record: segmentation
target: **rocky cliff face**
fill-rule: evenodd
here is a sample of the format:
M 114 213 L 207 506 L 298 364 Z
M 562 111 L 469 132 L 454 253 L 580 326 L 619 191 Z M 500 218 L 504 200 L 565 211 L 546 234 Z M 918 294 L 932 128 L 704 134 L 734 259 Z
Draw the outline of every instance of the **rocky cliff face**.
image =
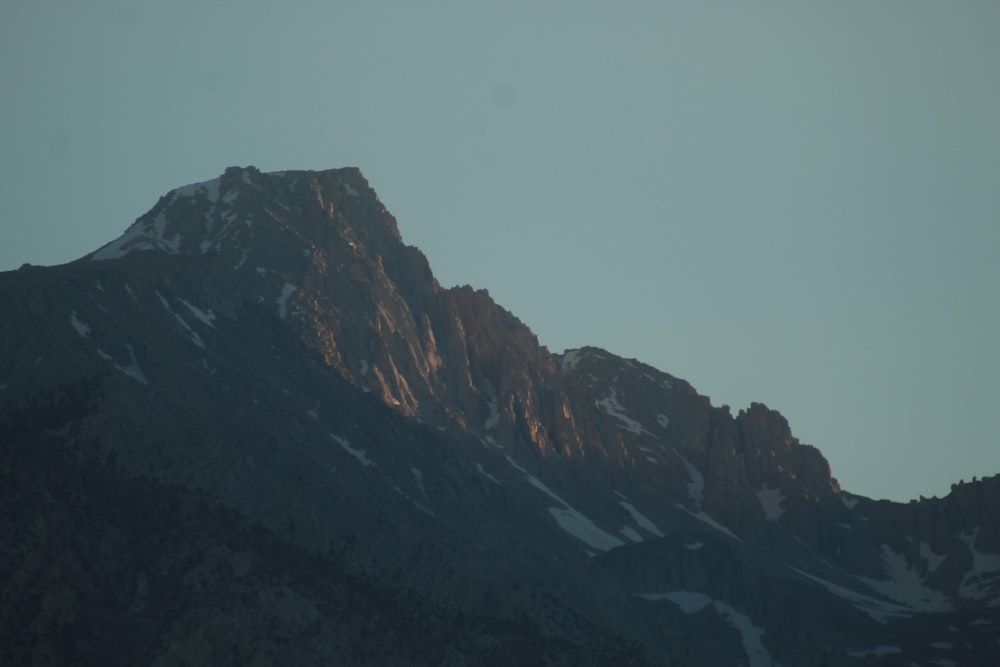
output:
M 441 288 L 420 251 L 402 243 L 395 221 L 356 169 L 263 174 L 253 168 L 229 168 L 219 179 L 174 190 L 116 240 L 72 264 L 0 275 L 0 442 L 4 456 L 2 569 L 5 661 L 87 659 L 176 664 L 194 661 L 390 664 L 713 664 L 855 665 L 890 660 L 990 665 L 1000 649 L 999 477 L 957 486 L 949 497 L 904 504 L 877 502 L 842 491 L 818 449 L 797 442 L 783 416 L 758 403 L 734 416 L 673 375 L 592 347 L 553 354 L 513 315 L 472 287 Z M 280 656 L 290 641 L 297 653 Z

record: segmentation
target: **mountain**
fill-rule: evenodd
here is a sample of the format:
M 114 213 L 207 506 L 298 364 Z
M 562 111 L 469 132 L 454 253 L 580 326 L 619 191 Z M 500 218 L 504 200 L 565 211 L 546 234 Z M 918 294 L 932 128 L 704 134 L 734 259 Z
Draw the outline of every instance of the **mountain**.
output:
M 781 414 L 757 403 L 733 416 L 676 376 L 593 347 L 552 353 L 514 316 L 480 289 L 440 286 L 420 250 L 403 244 L 395 221 L 357 169 L 263 173 L 233 166 L 217 179 L 170 191 L 118 239 L 72 263 L 0 273 L 0 660 L 3 664 L 684 665 L 995 665 L 1000 652 L 1000 476 L 958 484 L 948 496 L 901 503 L 873 500 L 841 490 L 819 449 L 798 442 Z

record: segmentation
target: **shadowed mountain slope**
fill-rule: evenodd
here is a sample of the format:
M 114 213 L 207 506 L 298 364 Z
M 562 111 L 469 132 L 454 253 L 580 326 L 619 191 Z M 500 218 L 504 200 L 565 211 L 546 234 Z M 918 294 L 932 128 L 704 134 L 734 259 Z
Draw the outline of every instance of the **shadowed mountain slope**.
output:
M 233 167 L 217 179 L 171 191 L 118 239 L 73 263 L 0 274 L 0 449 L 3 455 L 0 658 L 5 662 L 190 664 L 584 664 L 733 665 L 993 664 L 1000 652 L 1000 478 L 958 485 L 949 496 L 902 504 L 859 497 L 840 489 L 819 449 L 797 442 L 782 415 L 758 403 L 733 415 L 670 374 L 592 347 L 552 354 L 521 321 L 480 290 L 440 287 L 420 250 L 403 244 L 395 222 L 357 169 L 265 173 Z

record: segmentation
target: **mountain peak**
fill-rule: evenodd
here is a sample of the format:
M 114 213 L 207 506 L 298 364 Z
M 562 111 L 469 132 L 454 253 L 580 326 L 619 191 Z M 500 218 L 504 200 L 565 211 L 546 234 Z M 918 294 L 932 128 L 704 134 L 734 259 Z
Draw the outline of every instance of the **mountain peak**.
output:
M 273 242 L 284 232 L 305 241 L 316 235 L 316 225 L 336 226 L 344 218 L 341 209 L 378 208 L 385 213 L 383 229 L 388 242 L 399 242 L 399 234 L 394 222 L 382 206 L 358 168 L 352 167 L 319 171 L 282 171 L 263 173 L 253 166 L 243 167 L 231 166 L 216 178 L 176 188 L 161 198 L 151 210 L 137 219 L 122 236 L 83 258 L 95 261 L 119 259 L 135 252 L 152 251 L 173 255 L 218 255 L 235 260 L 234 269 L 243 266 L 251 249 L 261 245 L 260 241 Z
M 798 442 L 783 415 L 757 402 L 733 416 L 680 378 L 592 346 L 551 354 L 520 319 L 471 286 L 441 289 L 421 251 L 402 242 L 395 221 L 356 168 L 264 173 L 252 167 L 230 167 L 219 177 L 172 190 L 114 241 L 72 264 L 0 274 L 0 502 L 10 535 L 0 552 L 0 579 L 23 583 L 0 592 L 0 616 L 18 637 L 64 637 L 65 663 L 102 652 L 151 663 L 150 645 L 179 662 L 201 663 L 243 647 L 242 662 L 272 662 L 274 654 L 254 653 L 262 636 L 305 648 L 287 661 L 380 664 L 775 664 L 844 667 L 889 648 L 907 663 L 995 656 L 1000 590 L 1000 539 L 995 517 L 1000 478 L 959 485 L 949 497 L 900 505 L 842 493 L 818 449 Z M 406 653 L 368 660 L 354 649 L 382 650 L 370 640 L 409 626 L 423 660 Z M 49 648 L 25 643 L 8 663 L 28 662 Z M 106 627 L 146 633 L 124 654 L 119 635 Z M 452 661 L 457 627 L 474 639 Z M 509 647 L 526 636 L 537 637 L 520 660 Z M 277 555 L 294 553 L 315 564 L 304 569 Z M 538 641 L 563 659 L 539 660 Z M 46 611 L 51 600 L 69 600 L 54 617 Z M 422 649 L 437 626 L 440 648 Z M 200 633 L 205 626 L 234 629 L 230 634 Z M 91 636 L 100 650 L 79 652 Z M 376 616 L 359 614 L 370 597 Z

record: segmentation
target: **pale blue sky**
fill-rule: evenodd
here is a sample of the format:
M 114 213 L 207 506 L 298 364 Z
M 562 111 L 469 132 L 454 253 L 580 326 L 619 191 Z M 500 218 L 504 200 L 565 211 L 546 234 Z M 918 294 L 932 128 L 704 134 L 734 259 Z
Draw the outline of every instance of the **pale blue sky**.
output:
M 485 287 L 555 351 L 592 343 L 685 378 L 716 403 L 740 408 L 759 400 L 784 413 L 800 440 L 820 446 L 845 489 L 895 499 L 945 494 L 953 481 L 1000 472 L 996 419 L 1000 356 L 1000 2 L 534 2 L 530 3 L 406 2 L 48 2 L 5 0 L 0 8 L 0 270 L 70 261 L 115 237 L 173 187 L 214 177 L 229 165 L 254 165 L 263 170 L 359 166 L 399 222 L 404 239 L 425 251 L 440 282 Z

